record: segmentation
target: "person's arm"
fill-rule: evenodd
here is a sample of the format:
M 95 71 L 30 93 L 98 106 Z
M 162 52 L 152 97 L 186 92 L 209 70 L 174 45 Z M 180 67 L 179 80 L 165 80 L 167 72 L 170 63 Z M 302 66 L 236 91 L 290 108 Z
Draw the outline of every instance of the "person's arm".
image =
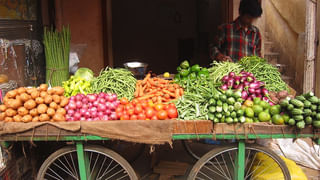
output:
M 218 29 L 218 34 L 215 38 L 214 43 L 211 45 L 210 50 L 210 56 L 211 60 L 226 61 L 231 60 L 231 58 L 226 56 L 225 55 L 221 53 L 223 44 L 225 43 L 226 35 L 224 26 L 219 26 Z
M 255 51 L 256 49 L 255 54 L 256 55 L 260 57 L 261 57 L 261 48 L 262 40 L 261 35 L 258 29 L 257 33 L 257 37 L 255 41 L 256 41 L 255 46 L 256 46 Z

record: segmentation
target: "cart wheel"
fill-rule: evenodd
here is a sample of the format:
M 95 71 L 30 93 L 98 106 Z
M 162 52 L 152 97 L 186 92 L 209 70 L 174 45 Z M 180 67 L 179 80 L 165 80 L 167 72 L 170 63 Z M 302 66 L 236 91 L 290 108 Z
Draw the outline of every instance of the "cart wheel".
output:
M 85 160 L 87 163 L 87 172 L 88 180 L 112 179 L 131 180 L 136 180 L 138 179 L 133 169 L 128 162 L 117 153 L 106 148 L 99 146 L 95 146 L 89 145 L 84 147 Z M 75 146 L 68 146 L 60 149 L 55 152 L 49 156 L 41 166 L 37 176 L 37 180 L 80 180 L 79 168 L 78 164 L 77 153 Z
M 204 144 L 203 140 L 182 140 L 182 143 L 184 148 L 189 155 L 195 160 L 199 160 L 200 158 L 211 150 L 217 147 L 221 147 L 221 145 L 216 145 L 205 143 Z
M 203 156 L 193 167 L 189 175 L 188 180 L 219 180 L 223 179 L 230 180 L 236 180 L 235 171 L 236 157 L 238 153 L 238 146 L 225 146 L 223 147 L 219 147 L 212 150 Z M 244 180 L 256 179 L 256 177 L 264 173 L 268 173 L 269 170 L 280 167 L 284 177 L 283 180 L 289 180 L 291 179 L 289 171 L 286 165 L 282 159 L 272 151 L 266 148 L 260 146 L 254 145 L 247 145 L 245 148 L 245 167 Z M 267 164 L 262 165 L 261 161 L 257 162 L 256 157 L 257 153 L 262 153 L 266 155 L 276 163 L 271 163 L 270 166 Z M 255 171 L 259 168 L 259 172 Z M 276 166 L 273 165 L 276 164 Z

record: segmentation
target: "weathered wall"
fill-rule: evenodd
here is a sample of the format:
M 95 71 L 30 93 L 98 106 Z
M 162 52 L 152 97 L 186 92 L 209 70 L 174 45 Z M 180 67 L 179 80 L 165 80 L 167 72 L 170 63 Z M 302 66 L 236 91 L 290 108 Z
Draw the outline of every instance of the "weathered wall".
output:
M 266 23 L 266 29 L 269 33 L 273 40 L 275 44 L 275 48 L 280 54 L 280 62 L 278 63 L 289 65 L 286 71 L 286 75 L 292 77 L 294 82 L 291 84 L 298 92 L 302 91 L 303 80 L 303 76 L 304 44 L 304 37 L 305 11 L 305 0 L 290 0 L 290 4 L 288 1 L 270 0 L 265 0 L 265 8 L 264 8 Z
M 69 24 L 71 29 L 71 42 L 75 44 L 87 44 L 87 47 L 80 60 L 80 67 L 87 67 L 91 69 L 96 73 L 99 73 L 104 66 L 103 56 L 102 27 L 101 0 L 92 0 L 88 1 L 84 0 L 61 0 L 62 16 L 62 24 Z

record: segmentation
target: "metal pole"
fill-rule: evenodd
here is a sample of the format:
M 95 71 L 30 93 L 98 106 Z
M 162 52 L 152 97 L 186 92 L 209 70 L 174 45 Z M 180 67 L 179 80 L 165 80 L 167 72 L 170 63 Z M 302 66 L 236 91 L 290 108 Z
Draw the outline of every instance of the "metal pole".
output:
M 83 144 L 82 142 L 77 142 L 76 145 L 77 154 L 79 167 L 80 179 L 83 180 L 87 180 L 87 171 L 85 159 Z

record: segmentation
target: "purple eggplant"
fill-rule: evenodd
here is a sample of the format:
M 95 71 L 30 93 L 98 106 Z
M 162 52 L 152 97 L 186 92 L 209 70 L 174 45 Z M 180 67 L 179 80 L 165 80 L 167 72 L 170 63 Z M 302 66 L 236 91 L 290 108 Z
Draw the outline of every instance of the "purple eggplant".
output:
M 263 97 L 262 101 L 263 100 L 267 102 L 269 102 L 269 98 L 267 97 Z
M 234 79 L 230 78 L 227 83 L 227 87 L 230 88 L 232 88 L 234 84 Z
M 235 83 L 232 88 L 234 89 L 238 89 L 239 86 L 240 85 Z
M 256 94 L 256 97 L 260 98 L 261 100 L 263 96 L 260 94 Z
M 256 95 L 257 94 L 261 94 L 262 92 L 263 91 L 259 88 L 255 90 Z
M 260 88 L 260 84 L 258 83 L 250 83 L 249 86 L 249 88 L 257 89 Z
M 251 77 L 253 77 L 255 76 L 251 73 L 246 74 Z
M 230 77 L 232 78 L 236 76 L 235 72 L 230 72 L 229 74 L 229 78 Z
M 269 92 L 266 88 L 262 88 L 261 91 L 263 95 L 268 95 L 269 93 Z
M 251 94 L 250 97 L 253 99 L 257 97 L 255 94 Z
M 243 91 L 244 87 L 243 84 L 242 84 L 238 85 L 239 86 L 235 89 L 242 91 Z
M 246 100 L 248 97 L 248 92 L 246 91 L 242 91 L 242 96 L 241 94 L 242 99 Z
M 250 94 L 255 94 L 255 89 L 251 88 L 248 89 L 248 90 Z
M 253 98 L 251 97 L 249 97 L 245 100 L 253 101 Z
M 252 83 L 246 81 L 242 84 L 244 84 L 244 86 L 248 86 Z
M 249 77 L 246 78 L 246 81 L 249 82 L 253 82 L 253 78 L 249 76 Z
M 220 88 L 225 91 L 229 89 L 228 88 L 227 84 L 225 84 L 220 87 Z
M 227 82 L 229 79 L 229 77 L 228 76 L 224 76 L 222 79 L 222 82 L 227 83 Z
M 246 76 L 242 76 L 240 80 L 241 82 L 245 82 L 247 77 Z

